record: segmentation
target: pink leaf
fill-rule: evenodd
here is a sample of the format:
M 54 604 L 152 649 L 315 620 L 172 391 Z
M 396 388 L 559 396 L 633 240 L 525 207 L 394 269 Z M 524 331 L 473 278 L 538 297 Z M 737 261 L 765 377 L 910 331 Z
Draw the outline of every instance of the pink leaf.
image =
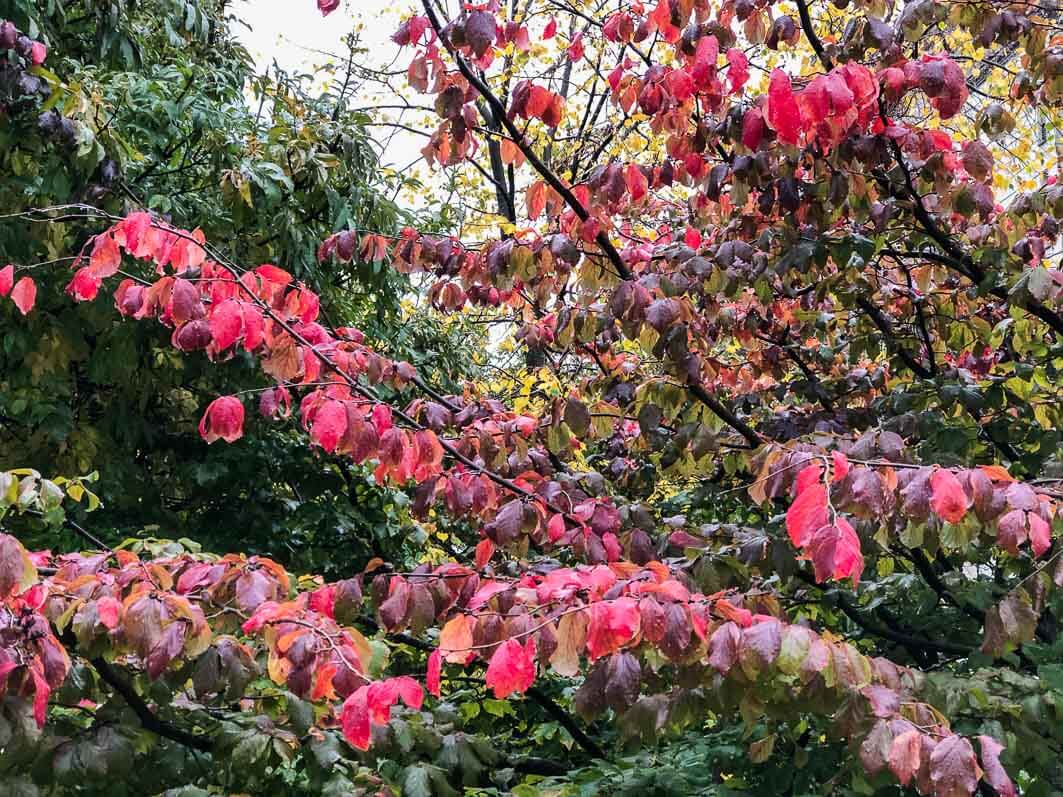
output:
M 858 582 L 863 568 L 863 560 L 858 536 L 845 518 L 838 516 L 833 525 L 824 526 L 815 532 L 810 544 L 810 548 L 817 582 L 823 582 L 831 579 L 840 580 L 851 577 L 855 586 Z
M 426 686 L 429 693 L 438 698 L 441 694 L 441 673 L 442 659 L 441 652 L 438 648 L 430 654 L 427 665 Z
M 590 608 L 590 617 L 588 626 L 587 647 L 591 659 L 597 659 L 615 651 L 632 640 L 639 630 L 641 615 L 637 604 L 633 599 L 624 597 L 613 601 L 594 603 Z
M 11 292 L 11 297 L 22 315 L 25 316 L 33 309 L 36 300 L 37 290 L 35 283 L 30 277 L 26 276 L 21 278 L 15 285 Z
M 749 76 L 748 59 L 742 50 L 734 48 L 729 48 L 726 55 L 729 66 L 727 75 L 730 86 L 730 92 L 735 93 L 740 92 L 748 80 Z
M 208 407 L 201 420 L 199 427 L 199 434 L 209 445 L 220 438 L 231 444 L 243 435 L 244 408 L 240 400 L 233 396 L 224 396 L 214 400 Z
M 1048 523 L 1034 511 L 1028 513 L 1029 529 L 1029 537 L 1035 557 L 1041 557 L 1051 546 L 1051 529 Z
M 802 491 L 786 513 L 786 526 L 790 538 L 795 547 L 802 548 L 808 544 L 813 533 L 827 523 L 827 491 L 823 484 L 817 482 Z
M 1016 791 L 1015 786 L 999 761 L 999 754 L 1005 749 L 995 738 L 985 735 L 978 736 L 985 781 L 1002 797 L 1016 797 Z
M 243 322 L 240 302 L 234 299 L 227 299 L 212 306 L 209 321 L 214 351 L 221 351 L 229 347 L 238 340 L 242 330 Z

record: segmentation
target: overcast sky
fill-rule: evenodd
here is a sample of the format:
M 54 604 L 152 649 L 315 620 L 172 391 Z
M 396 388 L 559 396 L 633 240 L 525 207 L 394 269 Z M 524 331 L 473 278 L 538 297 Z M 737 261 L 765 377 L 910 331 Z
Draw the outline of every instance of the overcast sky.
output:
M 341 53 L 343 37 L 360 23 L 360 39 L 369 51 L 369 60 L 373 66 L 386 66 L 398 56 L 398 66 L 404 67 L 412 56 L 401 52 L 390 39 L 403 17 L 408 16 L 411 0 L 344 0 L 341 8 L 324 18 L 317 9 L 315 0 L 237 0 L 232 10 L 248 25 L 236 28 L 239 37 L 249 49 L 261 69 L 267 69 L 275 59 L 281 67 L 289 71 L 312 73 L 316 67 L 326 62 L 326 52 Z M 375 128 L 377 141 L 388 141 L 383 160 L 389 165 L 404 166 L 418 157 L 423 141 L 409 134 L 391 136 L 394 131 L 387 128 Z
M 237 0 L 235 11 L 252 29 L 242 29 L 239 34 L 261 65 L 267 66 L 275 59 L 285 68 L 309 68 L 323 59 L 311 50 L 339 50 L 341 41 L 357 18 L 364 22 L 363 40 L 374 50 L 384 55 L 393 55 L 395 47 L 389 40 L 399 18 L 396 8 L 409 5 L 401 0 L 345 0 L 341 8 L 326 18 L 319 13 L 314 0 Z

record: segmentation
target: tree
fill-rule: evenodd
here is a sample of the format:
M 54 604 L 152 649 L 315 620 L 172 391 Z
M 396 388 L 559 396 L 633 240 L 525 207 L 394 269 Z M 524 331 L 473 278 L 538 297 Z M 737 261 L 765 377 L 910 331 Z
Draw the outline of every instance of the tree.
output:
M 404 794 L 455 794 L 459 786 L 524 794 L 618 790 L 721 794 L 746 787 L 768 794 L 799 791 L 1048 794 L 1061 789 L 1059 704 L 1063 701 L 1058 383 L 1063 275 L 1053 261 L 1063 191 L 1039 165 L 1052 159 L 1045 142 L 1013 154 L 1013 130 L 1057 123 L 1062 60 L 1055 11 L 1029 5 L 911 3 L 896 15 L 884 6 L 779 6 L 670 0 L 611 9 L 558 2 L 490 3 L 453 10 L 427 0 L 394 36 L 412 54 L 407 77 L 439 115 L 424 155 L 439 166 L 478 173 L 500 212 L 470 219 L 472 180 L 461 228 L 485 239 L 476 244 L 437 230 L 338 230 L 321 243 L 319 260 L 344 263 L 360 252 L 427 279 L 426 297 L 439 312 L 509 323 L 528 369 L 450 392 L 400 357 L 382 353 L 357 328 L 329 325 L 320 293 L 279 265 L 246 266 L 204 232 L 145 211 L 112 215 L 78 253 L 66 291 L 79 302 L 107 294 L 128 322 L 156 319 L 171 331 L 171 347 L 203 362 L 248 357 L 271 379 L 257 403 L 261 415 L 282 421 L 293 408 L 313 450 L 370 465 L 375 483 L 412 491 L 412 512 L 448 544 L 451 561 L 430 557 L 407 570 L 375 559 L 351 579 L 293 578 L 272 559 L 147 545 L 60 555 L 29 553 L 14 534 L 2 536 L 4 755 L 45 786 L 127 771 L 139 754 L 155 765 L 134 788 L 229 788 L 311 793 L 400 788 Z M 579 746 L 569 774 L 476 737 L 470 689 L 487 689 L 497 704 L 525 694 Z M 34 523 L 67 524 L 62 502 L 85 497 L 83 482 L 50 482 L 34 472 L 8 475 L 4 503 Z M 245 444 L 246 400 L 222 394 L 205 406 L 198 432 L 207 443 Z M 609 763 L 621 741 L 652 752 L 663 760 L 696 764 L 651 776 Z M 10 267 L 0 287 L 31 318 L 35 280 Z
M 35 3 L 15 12 L 20 29 L 36 30 L 48 48 L 48 65 L 64 76 L 31 76 L 41 89 L 15 103 L 0 154 L 6 174 L 0 214 L 79 202 L 119 215 L 144 205 L 180 224 L 193 225 L 200 218 L 212 239 L 239 242 L 234 254 L 249 262 L 284 262 L 327 299 L 333 324 L 354 324 L 375 338 L 384 337 L 415 364 L 463 374 L 446 335 L 432 319 L 399 324 L 400 300 L 409 283 L 378 260 L 318 265 L 315 255 L 320 239 L 337 229 L 365 226 L 394 232 L 413 219 L 388 198 L 405 183 L 382 174 L 349 92 L 355 73 L 338 70 L 334 88 L 316 92 L 305 77 L 275 73 L 260 78 L 214 3 L 190 4 L 174 19 L 172 3 L 158 2 L 113 8 L 110 22 Z M 161 329 L 118 330 L 107 302 L 73 306 L 59 281 L 41 284 L 40 313 L 10 328 L 0 352 L 3 463 L 65 473 L 100 471 L 102 508 L 93 519 L 99 536 L 114 543 L 153 527 L 190 534 L 212 551 L 240 548 L 329 575 L 352 572 L 375 555 L 402 556 L 404 511 L 348 464 L 322 467 L 297 437 L 283 430 L 255 436 L 255 444 L 240 451 L 210 451 L 193 436 L 202 397 L 261 388 L 264 382 L 240 359 L 221 369 L 173 360 Z M 7 260 L 31 265 L 61 258 L 80 248 L 99 225 L 68 214 L 62 223 L 0 225 L 0 245 Z M 64 268 L 70 260 L 39 268 Z M 244 86 L 255 93 L 249 107 Z

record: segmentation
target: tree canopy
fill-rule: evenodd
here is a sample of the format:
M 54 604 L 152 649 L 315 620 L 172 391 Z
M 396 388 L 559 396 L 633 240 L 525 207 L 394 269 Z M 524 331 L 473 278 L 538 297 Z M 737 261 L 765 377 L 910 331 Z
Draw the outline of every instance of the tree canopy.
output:
M 761 794 L 1049 795 L 1063 792 L 1063 537 L 1060 376 L 1063 328 L 1058 130 L 1063 89 L 1063 33 L 1055 7 L 988 0 L 907 3 L 666 0 L 614 4 L 555 0 L 419 3 L 394 34 L 405 89 L 350 37 L 346 62 L 325 88 L 284 73 L 256 77 L 219 4 L 158 1 L 128 7 L 16 4 L 0 30 L 3 99 L 1 259 L 3 471 L 0 480 L 0 783 L 16 794 Z M 366 127 L 398 127 L 424 138 L 423 157 L 451 192 L 404 209 L 397 198 L 434 188 L 381 168 Z M 352 83 L 384 99 L 377 108 L 352 109 Z

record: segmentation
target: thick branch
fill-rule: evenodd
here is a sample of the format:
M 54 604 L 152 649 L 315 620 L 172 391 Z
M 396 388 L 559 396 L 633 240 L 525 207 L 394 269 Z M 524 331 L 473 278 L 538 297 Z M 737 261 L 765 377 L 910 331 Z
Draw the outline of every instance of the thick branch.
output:
M 917 548 L 911 550 L 909 557 L 924 580 L 943 601 L 959 609 L 973 619 L 984 625 L 985 618 L 984 613 L 957 598 L 941 580 L 924 551 Z
M 765 441 L 755 430 L 739 418 L 718 400 L 712 396 L 699 384 L 693 384 L 688 387 L 691 394 L 705 405 L 715 414 L 737 431 L 754 447 L 758 446 Z
M 890 322 L 874 304 L 864 297 L 857 297 L 857 304 L 868 316 L 883 335 L 887 344 L 908 367 L 914 373 L 924 379 L 932 378 L 932 373 L 907 352 L 898 342 Z
M 596 758 L 604 760 L 607 756 L 601 747 L 583 731 L 571 716 L 566 712 L 549 696 L 536 687 L 532 686 L 527 690 L 527 695 L 537 702 L 544 710 L 568 731 L 573 738 L 587 753 Z
M 938 642 L 908 635 L 879 625 L 871 621 L 862 614 L 849 596 L 841 591 L 835 591 L 836 603 L 839 609 L 854 623 L 869 634 L 901 645 L 911 652 L 915 651 L 964 655 L 971 653 L 971 649 L 967 646 L 950 642 Z M 806 573 L 799 570 L 794 574 L 798 579 L 822 591 L 825 588 Z
M 797 5 L 802 28 L 805 35 L 816 54 L 826 70 L 829 71 L 834 68 L 834 64 L 830 58 L 826 53 L 821 41 L 815 31 L 806 0 L 796 0 Z
M 92 666 L 96 669 L 103 681 L 122 697 L 137 716 L 144 728 L 158 735 L 172 740 L 187 747 L 205 752 L 212 752 L 213 744 L 209 738 L 191 733 L 159 719 L 130 684 L 126 682 L 114 667 L 102 658 L 91 659 Z
M 967 655 L 971 653 L 971 649 L 967 646 L 949 642 L 939 642 L 923 639 L 898 632 L 871 622 L 859 612 L 846 596 L 840 594 L 837 602 L 838 608 L 857 625 L 870 634 L 901 645 L 911 652 L 915 649 L 921 651 L 962 655 Z
M 898 143 L 890 140 L 893 154 L 904 177 L 906 198 L 902 193 L 898 198 L 908 199 L 912 202 L 914 216 L 924 231 L 949 256 L 946 264 L 969 279 L 977 286 L 981 286 L 986 277 L 984 270 L 952 238 L 937 222 L 924 206 L 921 195 L 917 192 L 911 172 Z M 1021 306 L 1028 312 L 1042 321 L 1058 336 L 1063 337 L 1063 317 L 1031 297 Z M 988 292 L 1010 304 L 1013 300 L 1005 287 L 993 286 Z M 885 120 L 884 109 L 882 115 Z

